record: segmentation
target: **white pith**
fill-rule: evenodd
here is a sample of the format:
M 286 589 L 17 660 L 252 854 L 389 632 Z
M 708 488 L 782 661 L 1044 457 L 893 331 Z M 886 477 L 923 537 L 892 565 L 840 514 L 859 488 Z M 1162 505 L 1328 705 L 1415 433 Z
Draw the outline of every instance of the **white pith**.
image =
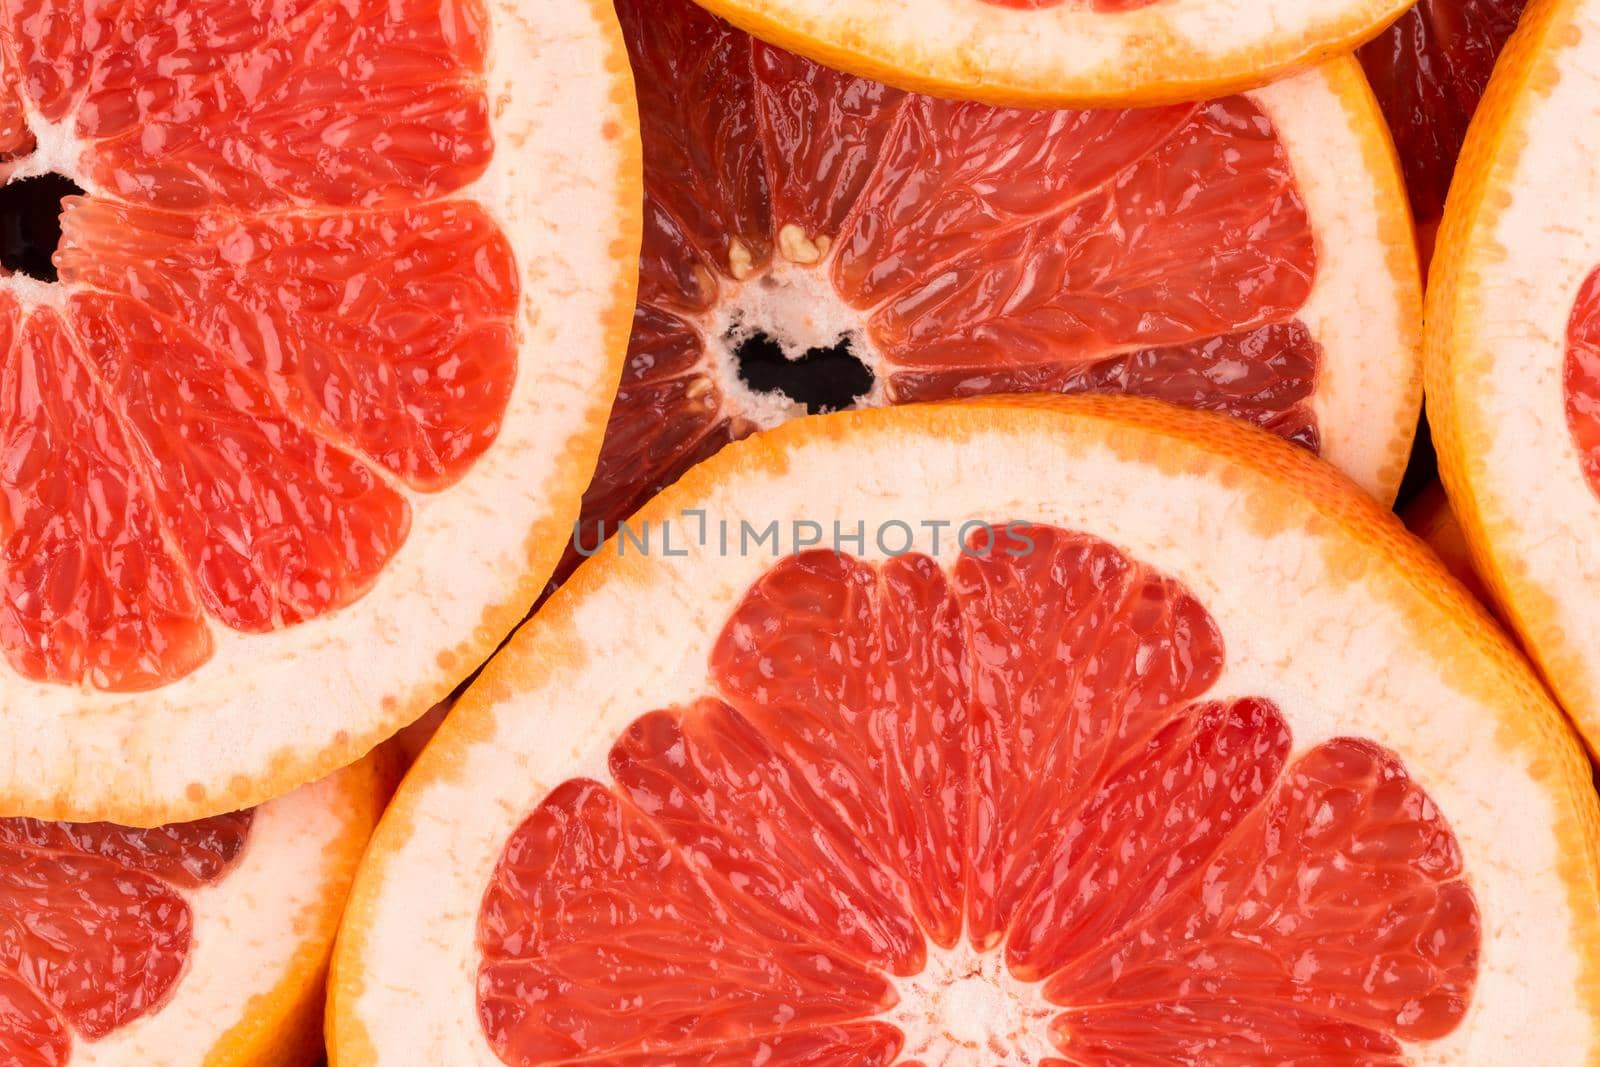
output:
M 1385 235 L 1410 224 L 1395 217 L 1405 200 L 1394 175 L 1365 156 L 1363 142 L 1382 120 L 1353 60 L 1342 60 L 1247 95 L 1270 116 L 1289 157 L 1316 239 L 1316 271 L 1308 299 L 1297 315 L 1323 348 L 1316 391 L 1311 403 L 1321 435 L 1321 454 L 1381 500 L 1394 499 L 1420 402 L 1416 323 L 1420 320 L 1420 287 L 1413 255 L 1396 256 Z M 828 280 L 839 246 L 818 248 L 792 225 L 780 233 L 769 264 L 735 282 L 723 281 L 717 302 L 697 323 L 706 342 L 705 365 L 722 390 L 725 410 L 766 429 L 805 410 L 780 394 L 754 392 L 739 377 L 733 347 L 725 340 L 730 329 L 756 330 L 777 341 L 791 359 L 849 336 L 853 353 L 874 373 L 873 389 L 853 406 L 874 407 L 886 402 L 884 375 L 895 368 L 870 342 L 866 324 L 875 309 L 855 310 L 841 299 Z M 751 258 L 736 243 L 729 268 L 736 276 L 746 275 Z
M 1496 1067 L 1583 1062 L 1596 1051 L 1578 933 L 1592 917 L 1579 914 L 1560 871 L 1574 812 L 1552 783 L 1545 754 L 1508 742 L 1499 725 L 1507 714 L 1466 681 L 1475 668 L 1423 650 L 1443 632 L 1465 642 L 1462 619 L 1425 598 L 1399 566 L 1307 513 L 1253 524 L 1261 494 L 1282 492 L 1259 475 L 1229 466 L 1180 467 L 1166 461 L 1174 441 L 1109 440 L 1095 425 L 1043 414 L 1000 427 L 991 409 L 956 406 L 934 416 L 915 410 L 838 417 L 856 428 L 851 435 L 791 437 L 781 463 L 751 462 L 762 442 L 732 446 L 684 505 L 736 523 L 781 517 L 840 523 L 1025 518 L 1094 534 L 1187 585 L 1214 618 L 1227 648 L 1224 673 L 1207 698 L 1258 696 L 1275 701 L 1291 728 L 1297 752 L 1336 736 L 1364 736 L 1395 751 L 1451 824 L 1484 920 L 1481 963 L 1470 1011 L 1448 1038 L 1407 1049 L 1412 1064 Z M 361 994 L 339 1006 L 364 1032 L 379 1065 L 440 1062 L 460 1067 L 498 1063 L 480 1030 L 476 1008 L 476 927 L 482 895 L 509 835 L 557 783 L 578 775 L 608 780 L 604 756 L 617 736 L 636 716 L 708 693 L 707 658 L 731 609 L 773 561 L 766 553 L 725 556 L 687 540 L 688 555 L 606 562 L 606 583 L 572 587 L 552 604 L 562 622 L 545 633 L 537 617 L 497 660 L 421 761 L 384 822 L 361 878 L 360 954 L 342 962 L 365 978 Z M 1364 555 L 1356 572 L 1346 558 L 1357 549 Z
M 739 376 L 738 344 L 760 332 L 779 345 L 788 359 L 800 359 L 809 349 L 830 347 L 848 338 L 851 353 L 872 372 L 872 388 L 851 407 L 881 406 L 885 401 L 884 388 L 885 361 L 866 331 L 867 315 L 845 304 L 830 281 L 831 255 L 817 263 L 797 262 L 785 254 L 781 240 L 769 263 L 742 281 L 723 282 L 715 305 L 700 319 L 705 365 L 723 395 L 723 411 L 765 429 L 807 413 L 805 406 L 777 392 L 757 392 Z
M 954 950 L 932 950 L 921 974 L 893 982 L 900 1001 L 880 1017 L 906 1035 L 900 1059 L 917 1061 L 925 1067 L 1034 1067 L 1055 1053 L 1046 1035 L 1050 1017 L 1059 1011 L 1040 996 L 1038 984 L 1023 983 L 1010 976 L 998 950 L 980 954 L 963 941 Z
M 902 71 L 907 80 L 927 79 L 965 85 L 973 94 L 1053 98 L 1104 103 L 1129 95 L 1181 100 L 1186 83 L 1224 80 L 1258 84 L 1283 65 L 1323 56 L 1363 27 L 1373 32 L 1401 9 L 1393 0 L 1161 0 L 1139 10 L 1107 14 L 1075 0 L 1035 9 L 1017 9 L 977 0 L 884 0 L 865 6 L 853 0 L 718 0 L 714 7 L 751 16 L 809 42 L 842 65 L 868 63 Z
M 81 165 L 82 143 L 71 133 L 72 117 L 52 122 L 39 115 L 28 102 L 23 102 L 28 110 L 28 126 L 35 142 L 35 149 L 27 155 L 5 163 L 3 184 L 52 173 L 67 178 L 86 192 L 93 193 L 98 189 L 86 176 Z M 0 276 L 0 292 L 16 301 L 25 314 L 33 308 L 64 308 L 69 292 L 68 287 L 35 279 L 20 272 Z M 0 54 L 0 64 L 8 61 Z
M 485 176 L 457 196 L 479 200 L 500 224 L 514 248 L 525 299 L 516 325 L 522 342 L 515 385 L 498 438 L 460 482 L 437 494 L 408 493 L 413 521 L 408 537 L 370 592 L 349 607 L 270 634 L 246 635 L 213 621 L 214 656 L 193 673 L 152 693 L 120 694 L 27 680 L 0 664 L 0 795 L 38 798 L 33 804 L 96 813 L 240 806 L 238 783 L 262 781 L 279 761 L 309 760 L 355 737 L 378 738 L 400 727 L 394 702 L 419 712 L 478 664 L 441 659 L 474 636 L 491 645 L 497 635 L 480 633 L 487 608 L 504 603 L 529 567 L 528 533 L 556 509 L 551 483 L 593 458 L 575 453 L 573 439 L 587 432 L 613 393 L 615 364 L 604 333 L 617 295 L 619 267 L 637 254 L 618 195 L 633 165 L 635 120 L 617 87 L 627 77 L 609 7 L 486 0 L 491 20 L 487 86 L 497 151 Z
M 1550 681 L 1594 745 L 1600 737 L 1600 658 L 1592 652 L 1600 627 L 1600 498 L 1584 477 L 1567 418 L 1563 380 L 1568 323 L 1582 283 L 1600 261 L 1600 2 L 1583 0 L 1566 5 L 1571 14 L 1550 31 L 1551 47 L 1536 59 L 1527 87 L 1511 106 L 1509 144 L 1517 153 L 1494 161 L 1488 180 L 1495 193 L 1466 233 L 1454 302 L 1458 310 L 1447 378 L 1466 430 L 1456 444 L 1464 449 L 1466 485 L 1450 485 L 1452 493 L 1470 492 L 1497 569 L 1531 588 L 1540 601 L 1508 605 L 1529 648 L 1544 662 Z
M 93 1042 L 74 1037 L 69 1067 L 128 1067 L 133 1064 L 164 1064 L 173 1067 L 199 1067 L 224 1033 L 250 1018 L 251 998 L 268 995 L 287 977 L 292 960 L 316 938 L 324 952 L 332 932 L 313 923 L 313 917 L 328 898 L 344 893 L 346 872 L 331 869 L 327 854 L 364 829 L 348 809 L 349 794 L 335 775 L 257 808 L 240 863 L 219 881 L 186 893 L 193 920 L 192 944 L 184 971 L 163 1007 Z

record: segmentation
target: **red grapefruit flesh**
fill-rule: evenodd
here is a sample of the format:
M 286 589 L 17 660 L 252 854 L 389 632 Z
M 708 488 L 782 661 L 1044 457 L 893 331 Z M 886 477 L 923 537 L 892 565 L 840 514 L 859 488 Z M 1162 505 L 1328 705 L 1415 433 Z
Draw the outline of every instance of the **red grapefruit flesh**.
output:
M 185 967 L 192 937 L 191 907 L 182 892 L 218 881 L 236 864 L 251 827 L 249 812 L 149 830 L 133 830 L 107 824 L 63 824 L 24 819 L 0 820 L 0 914 L 5 928 L 0 964 L 0 1055 L 20 1067 L 54 1067 L 70 1062 L 73 1040 L 95 1041 L 162 1006 Z
M 339 1067 L 406 1062 L 688 1064 L 1116 1065 L 1439 1064 L 1510 1067 L 1594 1052 L 1600 1006 L 1584 979 L 1600 958 L 1593 827 L 1600 810 L 1578 742 L 1526 663 L 1394 514 L 1302 449 L 1233 420 L 1131 398 L 1012 396 L 800 418 L 728 446 L 644 508 L 653 550 L 620 541 L 581 566 L 466 691 L 386 811 L 350 900 L 330 984 L 330 1044 Z M 1527 1003 L 1548 1005 L 1535 1032 L 1523 1026 Z
M 1566 416 L 1584 475 L 1591 489 L 1600 495 L 1600 269 L 1596 269 L 1585 280 L 1576 297 L 1567 326 L 1566 348 L 1563 377 Z
M 1403 1046 L 1449 1035 L 1467 1012 L 1478 967 L 1481 922 L 1451 827 L 1394 754 L 1367 740 L 1339 736 L 1300 748 L 1275 704 L 1256 697 L 1206 701 L 1227 659 L 1218 628 L 1194 594 L 1100 539 L 1038 525 L 963 556 L 949 572 L 925 555 L 874 564 L 823 552 L 776 564 L 745 596 L 725 625 L 710 662 L 716 696 L 638 718 L 610 751 L 611 783 L 577 778 L 556 787 L 507 843 L 479 915 L 479 1014 L 491 1047 L 509 1065 L 596 1058 L 619 1064 L 941 1063 L 960 1054 L 1018 1064 L 1409 1062 Z M 926 1016 L 911 984 L 936 960 L 959 976 Z M 998 952 L 1006 973 L 961 984 Z
M 596 475 L 585 500 L 583 543 L 729 441 L 802 411 L 1020 391 L 1121 393 L 1152 397 L 1241 417 L 1315 450 L 1333 439 L 1330 455 L 1380 495 L 1393 487 L 1345 450 L 1348 437 L 1372 436 L 1364 414 L 1328 414 L 1327 390 L 1361 372 L 1412 380 L 1404 337 L 1377 337 L 1361 356 L 1325 343 L 1323 324 L 1307 310 L 1320 279 L 1319 251 L 1345 239 L 1318 231 L 1305 191 L 1306 172 L 1325 163 L 1296 160 L 1264 104 L 1250 96 L 1148 110 L 1026 111 L 928 98 L 841 73 L 755 40 L 684 1 L 618 3 L 639 89 L 645 150 L 646 228 L 638 310 L 628 361 Z M 751 346 L 763 343 L 795 362 L 844 346 L 871 371 L 858 388 L 821 400 L 756 388 L 745 363 Z M 1376 364 L 1364 372 L 1342 369 L 1352 359 Z
M 1430 260 L 1445 201 L 1466 132 L 1500 52 L 1517 25 L 1527 0 L 1421 0 L 1357 53 L 1381 105 L 1397 145 L 1424 261 Z
M 280 629 L 353 603 L 369 589 L 409 535 L 413 506 L 398 486 L 429 493 L 454 484 L 495 439 L 517 369 L 513 321 L 520 290 L 507 239 L 474 200 L 453 198 L 484 173 L 494 150 L 484 80 L 486 17 L 479 5 L 410 0 L 392 4 L 161 2 L 116 15 L 57 0 L 18 0 L 0 22 L 9 99 L 0 108 L 0 173 L 13 180 L 56 168 L 90 192 L 67 200 L 54 286 L 9 274 L 1 301 L 8 380 L 0 402 L 5 576 L 0 648 L 23 677 L 114 690 L 151 689 L 190 674 L 213 653 L 209 619 L 243 633 Z

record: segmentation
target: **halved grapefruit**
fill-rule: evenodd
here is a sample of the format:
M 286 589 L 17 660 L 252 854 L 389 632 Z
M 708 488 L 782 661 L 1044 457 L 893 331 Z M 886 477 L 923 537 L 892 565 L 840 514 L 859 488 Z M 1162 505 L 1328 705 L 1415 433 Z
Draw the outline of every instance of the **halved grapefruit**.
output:
M 1261 85 L 1285 73 L 1351 50 L 1406 10 L 1411 0 L 938 0 L 701 0 L 704 5 L 758 36 L 833 66 L 920 92 L 999 103 L 1056 106 L 1144 105 L 1212 97 Z
M 1599 806 L 1577 741 L 1528 668 L 1440 566 L 1381 506 L 1309 454 L 1234 421 L 1130 398 L 1003 398 L 802 419 L 724 450 L 640 512 L 632 536 L 580 569 L 470 687 L 387 810 L 353 890 L 330 985 L 335 1065 L 590 1063 L 614 1065 L 879 1064 L 1466 1064 L 1586 1063 L 1600 1054 Z
M 246 807 L 348 763 L 430 706 L 483 659 L 520 617 L 553 566 L 592 465 L 619 369 L 633 297 L 640 222 L 637 128 L 625 54 L 610 7 L 597 3 L 526 5 L 511 0 L 153 1 L 125 9 L 57 0 L 15 0 L 0 16 L 0 346 L 0 812 L 150 825 Z
M 1431 257 L 1446 197 L 1466 133 L 1500 52 L 1518 22 L 1527 0 L 1422 0 L 1357 53 L 1398 145 L 1424 265 Z
M 1251 95 L 1147 111 L 1026 111 L 933 100 L 839 73 L 757 41 L 682 0 L 618 0 L 641 99 L 647 207 L 639 302 L 628 359 L 595 480 L 585 497 L 581 546 L 598 544 L 598 524 L 621 519 L 680 473 L 735 438 L 808 411 L 1012 391 L 1133 393 L 1235 414 L 1320 451 L 1378 497 L 1391 500 L 1403 471 L 1420 404 L 1420 285 L 1402 185 L 1381 116 L 1355 63 L 1346 59 Z
M 146 830 L 99 824 L 50 823 L 18 818 L 0 820 L 0 923 L 5 931 L 0 960 L 0 1061 L 15 1067 L 81 1067 L 159 1064 L 165 1067 L 308 1067 L 319 1055 L 323 978 L 346 892 L 393 781 L 384 763 L 370 759 L 253 810 Z
M 1600 350 L 1600 101 L 1594 89 L 1600 65 L 1600 2 L 1531 2 L 1501 59 L 1468 137 L 1440 236 L 1427 317 L 1429 409 L 1443 480 L 1481 574 L 1501 610 L 1593 747 L 1600 746 L 1600 660 L 1592 639 L 1600 624 Z

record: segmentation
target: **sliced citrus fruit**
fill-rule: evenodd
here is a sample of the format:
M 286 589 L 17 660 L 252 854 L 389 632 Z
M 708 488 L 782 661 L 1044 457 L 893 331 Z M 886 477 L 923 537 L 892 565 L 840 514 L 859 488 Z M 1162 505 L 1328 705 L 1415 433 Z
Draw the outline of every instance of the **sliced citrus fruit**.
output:
M 330 992 L 334 1064 L 945 1064 L 1518 1064 L 1590 1061 L 1600 1050 L 1597 804 L 1579 744 L 1522 659 L 1395 518 L 1323 462 L 1240 423 L 1130 398 L 1005 398 L 847 413 L 794 422 L 724 450 L 644 509 L 613 549 L 585 564 L 488 666 L 422 755 L 374 836 L 341 931 Z
M 1484 583 L 1592 747 L 1600 744 L 1600 663 L 1590 639 L 1600 621 L 1600 435 L 1600 361 L 1595 358 L 1600 288 L 1600 110 L 1595 107 L 1591 72 L 1600 68 L 1600 3 L 1596 2 L 1530 3 L 1499 64 L 1468 137 L 1440 236 L 1427 319 L 1429 409 L 1444 483 Z
M 298 0 L 243 6 L 230 0 L 159 0 L 125 11 L 60 0 L 16 0 L 0 19 L 0 658 L 0 810 L 13 814 L 151 825 L 246 807 L 346 764 L 428 708 L 494 648 L 546 579 L 592 464 L 625 346 L 640 227 L 637 129 L 625 54 L 610 7 L 592 2 L 529 10 L 509 0 Z
M 1239 415 L 1320 451 L 1380 497 L 1391 500 L 1404 467 L 1419 407 L 1419 282 L 1400 180 L 1381 117 L 1354 62 L 1347 59 L 1249 96 L 1147 111 L 1022 111 L 915 96 L 836 72 L 759 42 L 683 0 L 618 0 L 641 98 L 647 208 L 639 302 L 629 356 L 595 479 L 586 497 L 580 545 L 594 546 L 599 523 L 620 519 L 678 475 L 734 438 L 806 411 L 1012 391 L 1135 393 Z
M 1385 31 L 1357 52 L 1397 143 L 1424 263 L 1431 257 L 1447 193 L 1466 132 L 1500 52 L 1518 22 L 1527 0 L 1421 0 Z
M 18 1067 L 160 1064 L 181 1067 L 308 1065 L 318 1056 L 324 971 L 351 878 L 392 784 L 382 762 L 370 759 L 252 810 L 140 831 L 104 823 L 53 823 L 21 818 L 0 819 L 0 919 L 6 932 L 0 958 L 0 1061 Z
M 1007 104 L 1092 106 L 1164 103 L 1205 98 L 1261 85 L 1292 70 L 1347 51 L 1372 36 L 1409 6 L 1412 0 L 1032 0 L 703 0 L 704 5 L 760 37 L 836 67 L 916 91 Z

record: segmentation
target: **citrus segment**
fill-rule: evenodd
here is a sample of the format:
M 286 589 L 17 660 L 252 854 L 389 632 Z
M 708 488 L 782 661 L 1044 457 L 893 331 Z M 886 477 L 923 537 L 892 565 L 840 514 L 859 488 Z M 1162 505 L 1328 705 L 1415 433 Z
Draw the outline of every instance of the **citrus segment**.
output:
M 254 810 L 143 830 L 107 824 L 54 823 L 20 818 L 0 820 L 0 924 L 5 933 L 0 951 L 0 1059 L 28 1067 L 77 1067 L 136 1062 L 228 1064 L 268 1062 L 311 1062 L 305 1032 L 315 1027 L 314 1000 L 344 892 L 389 783 L 369 762 Z M 237 1026 L 247 1033 L 241 1043 L 228 1032 Z
M 15 72 L 7 65 L 4 70 L 0 70 L 0 163 L 34 148 L 34 139 L 27 125 L 26 110 L 19 93 Z
M 1196 342 L 1291 318 L 1308 297 L 1317 260 L 1312 234 L 1288 161 L 1267 115 L 1237 97 L 1177 112 L 1020 112 L 916 98 L 904 105 L 896 133 L 882 147 L 881 161 L 841 233 L 833 277 L 845 302 L 872 311 L 868 331 L 892 367 L 985 366 L 1018 362 L 1086 363 L 1131 349 Z M 1176 252 L 1205 247 L 1214 255 L 1186 262 Z M 940 193 L 924 199 L 917 194 L 930 186 Z
M 50 681 L 132 689 L 156 687 L 190 671 L 210 655 L 212 644 L 192 579 L 170 555 L 127 436 L 59 315 L 48 311 L 25 319 L 10 296 L 0 296 L 0 339 L 7 353 L 0 376 L 0 442 L 6 460 L 0 471 L 0 532 L 4 532 L 4 610 L 0 617 L 0 640 L 12 669 Z
M 1404 1063 L 1404 1044 L 1446 1038 L 1468 1010 L 1480 956 L 1480 918 L 1453 835 L 1434 803 L 1412 782 L 1397 757 L 1368 742 L 1341 737 L 1311 749 L 1282 775 L 1271 803 L 1245 817 L 1222 850 L 1188 884 L 1121 932 L 1120 943 L 1067 964 L 1046 982 L 1046 996 L 1077 1005 L 1106 1004 L 1102 1018 L 1094 1006 L 1076 1007 L 1057 1022 L 1069 1034 L 1082 1023 L 1102 1041 L 1139 1018 L 1150 1028 L 1118 1052 L 1177 1062 L 1229 1045 L 1269 1063 L 1359 1049 L 1382 1052 Z M 1232 754 L 1243 787 L 1254 754 L 1240 745 Z M 1132 826 L 1144 812 L 1127 808 Z M 1252 730 L 1241 736 L 1261 745 Z
M 1031 890 L 1046 875 L 1050 855 L 1040 844 L 1066 834 L 1077 804 L 1093 789 L 1107 762 L 1119 762 L 1160 728 L 1175 708 L 1200 696 L 1214 681 L 1222 663 L 1222 641 L 1203 609 L 1188 593 L 1103 542 L 1058 530 L 1030 528 L 993 546 L 986 558 L 963 557 L 953 575 L 962 599 L 961 630 L 969 674 L 964 680 L 974 706 L 969 750 L 972 761 L 968 934 L 978 949 L 993 949 L 1013 925 Z
M 543 583 L 576 509 L 617 379 L 639 250 L 638 131 L 615 14 L 596 3 L 529 13 L 510 0 L 380 2 L 156 0 L 127 9 L 49 0 L 17 0 L 0 11 L 0 164 L 10 229 L 0 280 L 8 374 L 0 542 L 6 544 L 0 643 L 8 664 L 0 728 L 29 771 L 0 786 L 7 813 L 157 824 L 246 808 L 350 763 L 438 701 L 493 648 Z M 225 757 L 196 766 L 199 750 Z
M 240 7 L 222 0 L 193 4 L 165 0 L 134 16 L 131 25 L 97 10 L 83 10 L 51 0 L 28 0 L 9 9 L 4 37 L 41 119 L 63 123 L 84 148 L 83 175 L 109 197 L 174 210 L 262 211 L 293 205 L 352 207 L 433 199 L 459 191 L 483 173 L 494 150 L 483 80 L 487 19 L 482 5 L 409 0 L 370 6 L 306 1 Z
M 1203 704 L 1113 757 L 1120 762 L 1103 770 L 1084 797 L 1077 797 L 1032 871 L 1025 872 L 1024 902 L 1007 927 L 1006 961 L 1015 975 L 1030 980 L 1050 979 L 1061 995 L 1079 1003 L 1101 999 L 1086 993 L 1084 974 L 1119 973 L 1128 957 L 1141 954 L 1127 941 L 1107 951 L 1106 942 L 1128 938 L 1162 940 L 1173 935 L 1153 915 L 1190 909 L 1185 894 L 1202 885 L 1212 888 L 1220 871 L 1256 867 L 1226 849 L 1267 798 L 1283 772 L 1292 740 L 1276 710 L 1266 702 L 1246 700 L 1231 704 Z M 1181 971 L 1175 967 L 1165 974 L 1146 972 L 1145 981 L 1154 986 Z M 1292 857 L 1302 843 L 1290 837 L 1285 848 Z M 1197 917 L 1189 913 L 1177 921 L 1193 927 Z M 1191 981 L 1185 992 L 1199 992 Z
M 147 493 L 162 512 L 168 532 L 210 614 L 232 627 L 250 632 L 295 623 L 351 601 L 373 582 L 407 533 L 410 506 L 363 462 L 340 451 L 287 418 L 260 382 L 136 300 L 88 293 L 72 298 L 67 320 L 96 376 L 113 399 L 115 418 L 138 440 Z
M 734 715 L 769 737 L 815 795 L 825 798 L 836 832 L 875 851 L 875 862 L 891 866 L 918 926 L 938 945 L 953 946 L 961 932 L 964 867 L 960 860 L 968 808 L 967 785 L 971 774 L 964 739 L 971 715 L 961 684 L 962 649 L 951 627 L 957 609 L 945 574 L 925 560 L 895 561 L 878 570 L 845 557 L 812 554 L 775 568 L 754 587 L 729 620 L 710 663 L 720 687 L 743 711 Z
M 1467 130 L 1498 56 L 1521 16 L 1526 0 L 1421 0 L 1382 33 L 1359 50 L 1359 57 L 1394 135 L 1425 262 L 1431 257 L 1445 200 Z
M 870 1012 L 891 999 L 890 984 L 862 964 L 775 921 L 740 895 L 714 891 L 651 821 L 598 782 L 572 781 L 557 790 L 512 838 L 484 900 L 480 923 L 484 959 L 478 971 L 479 1009 L 486 1035 L 507 1063 L 530 1063 L 593 1055 L 619 1057 L 642 1047 L 720 1047 L 733 1063 L 739 1038 L 752 1034 L 773 1038 L 786 1029 L 806 1048 L 805 1033 Z M 685 1010 L 675 1015 L 638 1011 L 639 998 L 677 997 Z M 554 910 L 543 909 L 529 894 L 554 904 Z
M 157 314 L 183 324 L 204 346 L 252 372 L 287 410 L 421 490 L 437 490 L 459 479 L 495 439 L 515 375 L 517 343 L 512 323 L 519 294 L 512 252 L 502 232 L 478 204 L 459 201 L 335 215 L 203 216 L 162 213 L 82 198 L 69 204 L 62 221 L 66 245 L 57 257 L 63 281 L 130 295 Z
M 636 523 L 672 524 L 674 551 L 607 553 L 580 568 L 467 693 L 418 762 L 370 849 L 342 936 L 332 995 L 334 1062 L 359 1067 L 420 1055 L 462 1064 L 820 1062 L 1073 1064 L 1326 1062 L 1520 1064 L 1529 1054 L 1521 1007 L 1537 996 L 1546 1059 L 1594 1051 L 1600 1011 L 1587 992 L 1600 940 L 1591 828 L 1600 812 L 1580 753 L 1530 673 L 1425 552 L 1375 503 L 1300 450 L 1233 422 L 1128 398 L 1006 398 L 801 419 L 723 450 L 646 508 Z M 734 531 L 776 517 L 778 545 L 740 550 Z M 851 540 L 806 553 L 810 523 Z M 910 551 L 881 536 L 897 523 L 916 531 Z
M 1407 338 L 1378 325 L 1360 351 L 1323 323 L 1329 301 L 1361 301 L 1344 275 L 1373 250 L 1354 236 L 1398 188 L 1391 173 L 1360 189 L 1338 178 L 1347 205 L 1329 211 L 1316 172 L 1326 164 L 1296 130 L 1311 106 L 1251 96 L 1143 110 L 1030 111 L 918 96 L 829 68 L 753 39 L 683 0 L 657 4 L 618 3 L 640 93 L 647 203 L 639 305 L 628 361 L 583 517 L 587 531 L 615 521 L 727 441 L 800 412 L 1018 391 L 1128 393 L 1236 415 L 1331 456 L 1381 494 L 1394 487 L 1350 439 L 1389 435 L 1374 407 L 1334 402 L 1333 392 L 1363 388 L 1373 398 L 1410 379 Z M 1376 110 L 1365 97 L 1341 100 L 1314 125 L 1340 121 L 1381 142 Z M 1380 252 L 1371 277 L 1405 269 Z M 1379 300 L 1408 291 L 1400 279 Z
M 802 928 L 837 931 L 840 950 L 893 973 L 913 973 L 922 967 L 922 942 L 909 912 L 876 871 L 870 844 L 855 837 L 807 780 L 809 768 L 796 765 L 750 721 L 722 702 L 707 700 L 685 715 L 661 714 L 637 720 L 611 754 L 612 773 L 625 796 L 648 815 L 673 842 L 697 862 L 722 874 L 762 905 Z M 753 793 L 769 801 L 763 809 L 754 809 L 739 800 Z
M 0 910 L 11 933 L 0 963 L 8 974 L 7 1007 L 2 1014 L 53 1019 L 49 1044 L 30 1049 L 27 1037 L 0 1036 L 0 1047 L 15 1042 L 15 1055 L 44 1055 L 45 1062 L 67 1063 L 71 1032 L 92 1041 L 160 1007 L 186 964 L 192 933 L 192 915 L 181 891 L 223 878 L 245 845 L 250 821 L 247 813 L 148 831 L 133 831 L 105 824 L 72 826 L 17 819 L 0 821 L 0 854 L 6 874 L 0 880 Z
M 1139 106 L 1205 98 L 1260 85 L 1329 56 L 1346 53 L 1375 34 L 1409 5 L 1403 0 L 1337 0 L 1311 5 L 1279 0 L 907 0 L 706 0 L 706 6 L 756 35 L 830 65 L 906 88 L 953 98 L 1032 106 Z

